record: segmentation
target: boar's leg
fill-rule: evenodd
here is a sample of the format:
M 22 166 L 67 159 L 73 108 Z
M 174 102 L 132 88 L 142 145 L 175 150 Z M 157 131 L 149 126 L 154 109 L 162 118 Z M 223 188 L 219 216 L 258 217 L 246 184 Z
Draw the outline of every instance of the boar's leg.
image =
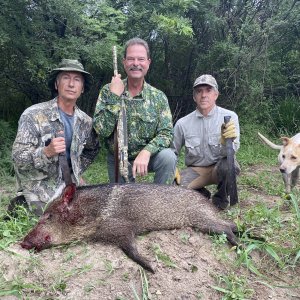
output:
M 232 230 L 234 230 L 236 227 L 234 225 L 232 226 L 229 224 L 214 224 L 212 225 L 211 225 L 206 228 L 205 227 L 205 232 L 209 233 L 209 234 L 213 233 L 217 234 L 221 234 L 225 233 L 227 237 L 227 239 L 232 245 L 237 246 L 238 246 L 238 240 Z
M 131 221 L 113 218 L 109 218 L 102 222 L 101 227 L 98 228 L 97 232 L 96 239 L 108 242 L 108 243 L 116 245 L 123 250 L 123 251 L 127 256 L 140 265 L 149 272 L 154 273 L 153 269 L 146 259 L 141 256 L 138 252 L 137 248 L 135 244 L 135 225 L 130 222 Z
M 146 259 L 139 254 L 135 244 L 134 240 L 129 241 L 128 239 L 127 241 L 123 241 L 123 242 L 120 246 L 120 247 L 124 252 L 127 256 L 140 265 L 146 270 L 154 274 L 155 273 L 153 269 Z
M 237 228 L 235 224 L 231 222 L 227 222 L 221 219 L 217 215 L 214 210 L 207 207 L 205 213 L 201 211 L 201 207 L 199 208 L 192 205 L 186 212 L 187 216 L 190 226 L 197 228 L 204 233 L 210 234 L 214 233 L 217 234 L 221 234 L 225 233 L 229 242 L 234 246 L 238 246 L 238 240 L 233 231 L 237 233 Z

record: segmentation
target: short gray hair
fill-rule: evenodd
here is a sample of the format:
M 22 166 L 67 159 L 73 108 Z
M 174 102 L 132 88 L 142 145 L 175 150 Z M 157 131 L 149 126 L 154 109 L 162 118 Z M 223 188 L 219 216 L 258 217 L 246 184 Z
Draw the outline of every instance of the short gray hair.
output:
M 150 52 L 148 44 L 145 40 L 144 40 L 140 38 L 136 37 L 129 40 L 125 43 L 124 56 L 124 58 L 126 58 L 127 52 L 128 47 L 135 45 L 142 45 L 146 49 L 147 55 L 148 60 L 150 57 Z

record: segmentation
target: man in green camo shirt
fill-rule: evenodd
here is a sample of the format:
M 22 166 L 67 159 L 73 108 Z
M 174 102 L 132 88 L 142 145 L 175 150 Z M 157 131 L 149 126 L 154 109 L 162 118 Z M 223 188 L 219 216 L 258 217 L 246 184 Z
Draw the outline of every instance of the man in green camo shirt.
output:
M 143 176 L 147 175 L 149 170 L 155 172 L 154 182 L 161 184 L 173 182 L 176 163 L 176 156 L 169 147 L 173 137 L 172 117 L 167 98 L 164 93 L 148 84 L 144 79 L 150 66 L 150 57 L 148 44 L 143 40 L 139 38 L 134 38 L 126 42 L 123 63 L 127 78 L 122 80 L 120 74 L 115 75 L 112 79 L 111 83 L 104 86 L 100 92 L 95 111 L 94 118 L 94 127 L 99 136 L 105 139 L 108 150 L 107 162 L 110 182 L 115 182 L 114 157 L 114 147 L 113 138 L 121 107 L 121 101 L 124 100 L 126 108 L 127 120 L 128 142 L 129 180 L 134 181 L 136 175 Z M 120 177 L 120 182 L 124 182 L 124 178 Z
M 12 212 L 16 204 L 22 204 L 32 209 L 35 214 L 40 215 L 45 205 L 57 197 L 65 186 L 62 171 L 59 164 L 59 153 L 65 153 L 70 167 L 73 182 L 79 185 L 81 181 L 80 177 L 83 172 L 90 164 L 97 154 L 99 149 L 99 143 L 97 134 L 93 129 L 91 117 L 79 109 L 76 105 L 77 100 L 83 92 L 88 90 L 92 81 L 92 76 L 85 71 L 81 63 L 77 60 L 63 59 L 57 68 L 50 73 L 49 87 L 57 96 L 52 100 L 34 105 L 26 109 L 20 117 L 17 135 L 13 145 L 12 154 L 18 187 L 18 196 L 11 201 L 8 210 Z

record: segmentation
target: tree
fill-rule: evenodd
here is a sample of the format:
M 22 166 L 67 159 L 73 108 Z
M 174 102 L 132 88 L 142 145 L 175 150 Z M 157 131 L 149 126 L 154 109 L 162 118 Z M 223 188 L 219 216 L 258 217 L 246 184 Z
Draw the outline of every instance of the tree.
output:
M 95 86 L 91 93 L 95 96 L 95 92 L 98 87 L 99 76 L 103 78 L 111 68 L 111 50 L 121 34 L 125 18 L 121 12 L 114 9 L 102 1 L 85 1 L 73 0 L 63 1 L 55 0 L 43 1 L 14 0 L 3 2 L 0 18 L 1 27 L 0 36 L 0 43 L 1 51 L 6 54 L 0 58 L 2 67 L 0 77 L 2 83 L 0 87 L 5 96 L 5 101 L 11 101 L 17 93 L 28 99 L 31 105 L 49 99 L 50 95 L 47 86 L 47 79 L 49 71 L 63 58 L 77 58 L 81 60 L 85 67 L 95 75 Z M 94 105 L 81 101 L 86 104 L 86 110 L 92 109 Z

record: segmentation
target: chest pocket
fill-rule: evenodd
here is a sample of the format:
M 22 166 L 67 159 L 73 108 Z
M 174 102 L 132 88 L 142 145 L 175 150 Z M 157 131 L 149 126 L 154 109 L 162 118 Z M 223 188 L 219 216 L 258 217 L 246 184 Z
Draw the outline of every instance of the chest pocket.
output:
M 129 133 L 131 131 L 130 129 L 131 125 L 134 128 L 133 131 L 136 131 L 137 136 L 143 139 L 151 139 L 155 136 L 157 124 L 157 116 L 154 114 L 149 115 L 141 114 L 136 113 L 132 115 L 132 122 L 131 122 L 127 124 Z
M 217 135 L 213 135 L 209 137 L 209 142 L 208 140 L 209 147 L 213 156 L 219 156 L 221 154 L 221 150 L 222 148 L 220 144 L 220 137 L 218 133 Z
M 200 157 L 199 158 L 204 156 L 204 149 L 202 144 L 201 146 L 200 138 L 199 138 L 195 136 L 188 136 L 190 137 L 186 137 L 185 142 L 186 153 L 187 157 L 192 157 L 190 158 L 198 157 Z

